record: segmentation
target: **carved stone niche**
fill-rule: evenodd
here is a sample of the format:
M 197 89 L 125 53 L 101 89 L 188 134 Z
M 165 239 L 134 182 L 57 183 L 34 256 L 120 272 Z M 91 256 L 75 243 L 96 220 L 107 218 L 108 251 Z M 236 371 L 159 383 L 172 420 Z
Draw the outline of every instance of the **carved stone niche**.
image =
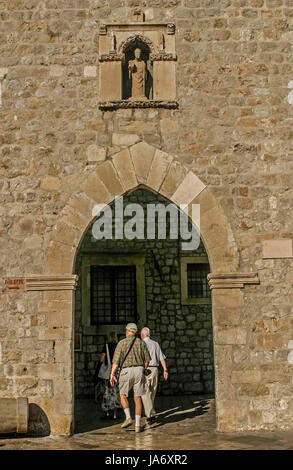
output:
M 108 25 L 101 25 L 99 33 L 99 52 L 100 72 L 99 83 L 100 109 L 111 110 L 121 108 L 141 108 L 152 107 L 177 108 L 176 95 L 176 69 L 175 24 L 156 24 L 134 23 L 121 25 L 116 24 Z

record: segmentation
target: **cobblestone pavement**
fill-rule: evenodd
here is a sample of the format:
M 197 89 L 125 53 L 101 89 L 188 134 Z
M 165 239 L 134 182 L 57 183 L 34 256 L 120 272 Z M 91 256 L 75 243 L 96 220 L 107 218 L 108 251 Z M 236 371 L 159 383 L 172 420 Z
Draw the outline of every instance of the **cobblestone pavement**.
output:
M 0 450 L 20 449 L 25 450 L 47 449 L 86 450 L 96 449 L 105 450 L 253 450 L 293 450 L 293 431 L 273 432 L 227 433 L 217 433 L 215 427 L 215 402 L 213 398 L 207 397 L 158 397 L 156 403 L 158 414 L 158 422 L 151 427 L 139 434 L 135 433 L 133 426 L 125 430 L 120 430 L 120 425 L 123 420 L 123 412 L 119 414 L 117 424 L 112 421 L 103 421 L 99 419 L 100 414 L 92 400 L 80 400 L 76 406 L 76 434 L 70 437 L 30 437 L 0 436 Z

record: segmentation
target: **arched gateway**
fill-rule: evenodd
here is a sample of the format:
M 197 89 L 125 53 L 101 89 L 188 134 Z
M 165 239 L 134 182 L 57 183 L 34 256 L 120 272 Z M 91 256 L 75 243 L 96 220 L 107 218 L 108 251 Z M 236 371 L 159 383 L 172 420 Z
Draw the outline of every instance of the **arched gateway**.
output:
M 73 291 L 76 285 L 76 277 L 73 272 L 76 254 L 84 234 L 94 219 L 94 209 L 97 204 L 108 204 L 116 197 L 127 193 L 141 186 L 158 193 L 177 205 L 184 204 L 200 204 L 200 222 L 201 236 L 207 252 L 212 273 L 208 276 L 212 294 L 217 422 L 217 429 L 223 431 L 233 431 L 241 429 L 239 413 L 241 402 L 237 401 L 235 389 L 230 379 L 233 367 L 232 350 L 246 343 L 246 328 L 239 322 L 240 314 L 244 307 L 243 290 L 244 284 L 258 284 L 257 273 L 238 273 L 239 260 L 236 243 L 228 220 L 211 192 L 197 176 L 171 156 L 144 142 L 139 142 L 83 173 L 71 188 L 71 193 L 64 191 L 64 197 L 67 201 L 52 232 L 47 249 L 47 257 L 42 276 L 26 277 L 26 290 L 42 290 L 42 298 L 39 307 L 46 311 L 47 323 L 46 337 L 54 341 L 54 364 L 39 364 L 39 376 L 46 378 L 49 374 L 53 384 L 53 396 L 36 400 L 37 404 L 47 414 L 52 434 L 70 434 L 73 430 L 74 403 L 73 394 L 73 336 L 74 330 L 73 319 L 74 301 Z

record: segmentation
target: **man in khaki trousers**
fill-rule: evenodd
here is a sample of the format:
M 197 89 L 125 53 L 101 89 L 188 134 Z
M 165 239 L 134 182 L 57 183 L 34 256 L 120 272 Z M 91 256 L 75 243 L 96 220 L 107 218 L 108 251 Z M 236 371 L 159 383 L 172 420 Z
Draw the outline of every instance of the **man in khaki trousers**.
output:
M 150 332 L 149 328 L 145 327 L 141 331 L 141 339 L 145 342 L 152 360 L 149 363 L 148 370 L 151 372 L 146 377 L 148 386 L 148 390 L 146 394 L 141 397 L 144 406 L 145 414 L 147 418 L 147 424 L 152 424 L 155 420 L 156 410 L 155 412 L 154 404 L 158 383 L 158 369 L 161 362 L 164 372 L 164 379 L 167 380 L 168 378 L 168 373 L 166 363 L 166 357 L 163 353 L 160 346 L 157 342 L 150 339 Z

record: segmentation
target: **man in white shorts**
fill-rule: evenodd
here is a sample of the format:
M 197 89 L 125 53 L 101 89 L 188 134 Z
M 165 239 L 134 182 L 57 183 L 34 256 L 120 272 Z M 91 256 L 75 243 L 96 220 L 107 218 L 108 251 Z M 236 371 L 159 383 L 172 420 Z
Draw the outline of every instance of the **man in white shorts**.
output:
M 129 391 L 133 388 L 135 405 L 135 432 L 141 432 L 141 419 L 142 407 L 141 396 L 145 394 L 147 390 L 146 379 L 144 373 L 144 368 L 147 368 L 151 358 L 146 345 L 141 339 L 136 337 L 137 327 L 135 323 L 129 323 L 126 327 L 126 338 L 120 341 L 117 345 L 114 354 L 112 364 L 112 368 L 110 376 L 110 383 L 112 387 L 116 383 L 117 379 L 114 374 L 120 364 L 122 367 L 119 379 L 119 387 L 121 404 L 124 410 L 126 418 L 120 428 L 125 428 L 129 426 L 133 423 L 130 413 L 128 398 Z

